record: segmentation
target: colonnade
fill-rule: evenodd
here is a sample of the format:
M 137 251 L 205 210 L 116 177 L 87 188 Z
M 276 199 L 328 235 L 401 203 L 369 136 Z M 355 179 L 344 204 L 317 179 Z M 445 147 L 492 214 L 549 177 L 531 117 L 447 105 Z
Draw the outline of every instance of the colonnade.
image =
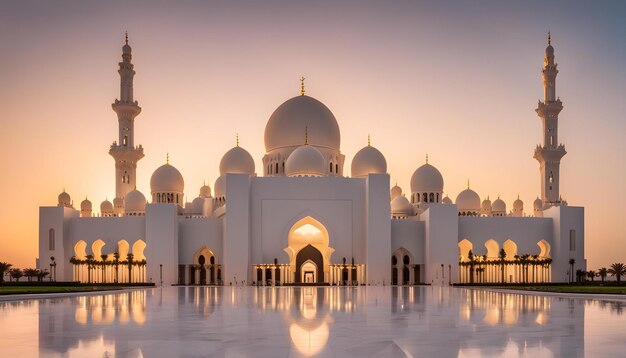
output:
M 223 285 L 221 274 L 222 270 L 222 264 L 207 264 L 203 265 L 197 264 L 189 264 L 187 265 L 179 265 L 179 275 L 178 284 L 185 285 Z M 206 274 L 204 280 L 202 280 L 201 270 L 204 269 Z
M 253 273 L 253 281 L 260 286 L 272 286 L 290 284 L 295 282 L 295 273 L 290 271 L 290 265 L 286 264 L 259 264 L 255 265 L 252 265 Z M 259 270 L 261 274 L 259 278 Z M 278 280 L 276 279 L 278 272 Z
M 365 283 L 365 264 L 331 264 L 329 272 L 330 276 L 328 282 L 332 285 L 357 285 Z M 343 272 L 345 271 L 347 271 L 347 280 Z

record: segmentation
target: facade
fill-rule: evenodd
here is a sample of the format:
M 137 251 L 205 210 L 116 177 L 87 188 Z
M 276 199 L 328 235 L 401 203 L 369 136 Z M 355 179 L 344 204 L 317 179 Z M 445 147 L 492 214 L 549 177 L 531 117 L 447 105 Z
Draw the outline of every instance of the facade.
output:
M 503 199 L 483 199 L 468 186 L 453 201 L 444 195 L 444 176 L 427 160 L 412 175 L 409 194 L 396 185 L 391 190 L 385 156 L 369 143 L 354 155 L 348 176 L 340 146 L 340 127 L 332 112 L 323 103 L 305 94 L 304 83 L 300 94 L 278 106 L 267 122 L 264 137 L 266 151 L 261 169 L 255 168 L 255 160 L 239 143 L 224 154 L 213 190 L 205 184 L 192 202 L 183 203 L 184 177 L 169 161 L 154 171 L 150 181 L 150 200 L 136 188 L 136 167 L 143 155 L 142 145 L 134 145 L 134 120 L 142 111 L 133 95 L 134 66 L 127 38 L 119 68 L 121 80 L 120 98 L 111 105 L 118 116 L 119 135 L 108 151 L 115 161 L 116 195 L 112 203 L 105 199 L 96 214 L 87 198 L 77 210 L 65 190 L 58 196 L 58 205 L 40 207 L 38 268 L 52 270 L 52 277 L 58 281 L 121 282 L 153 282 L 158 284 L 269 285 L 302 284 L 445 284 L 463 282 L 537 282 L 568 281 L 576 269 L 585 269 L 584 246 L 584 208 L 569 206 L 559 193 L 559 164 L 566 151 L 558 141 L 558 115 L 563 106 L 555 91 L 557 69 L 551 44 L 546 49 L 543 73 L 545 96 L 536 110 L 543 124 L 544 143 L 536 148 L 535 157 L 540 163 L 541 194 L 527 213 L 519 197 L 509 212 Z

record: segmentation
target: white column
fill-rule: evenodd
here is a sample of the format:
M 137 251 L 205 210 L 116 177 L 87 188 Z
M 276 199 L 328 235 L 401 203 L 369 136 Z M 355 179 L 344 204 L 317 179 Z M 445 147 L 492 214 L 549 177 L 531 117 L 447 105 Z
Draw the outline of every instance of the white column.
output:
M 276 286 L 276 268 L 274 265 L 272 268 L 272 286 Z
M 403 269 L 404 265 L 403 265 L 399 267 L 398 272 L 399 281 L 398 283 L 399 285 L 403 285 L 404 283 L 404 271 Z
M 262 286 L 265 286 L 266 284 L 266 274 L 265 267 L 263 266 L 261 266 L 262 270 Z

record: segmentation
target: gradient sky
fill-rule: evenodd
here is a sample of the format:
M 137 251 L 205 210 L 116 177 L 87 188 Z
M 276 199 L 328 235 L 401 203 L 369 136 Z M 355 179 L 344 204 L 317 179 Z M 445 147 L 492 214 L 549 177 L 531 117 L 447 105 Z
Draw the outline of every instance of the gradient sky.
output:
M 0 110 L 0 162 L 3 174 L 0 189 L 0 261 L 8 261 L 19 267 L 33 266 L 37 250 L 38 205 L 54 205 L 63 187 L 71 194 L 76 208 L 87 195 L 98 212 L 100 201 L 114 196 L 114 161 L 108 154 L 109 145 L 117 138 L 117 118 L 110 105 L 119 95 L 118 67 L 125 29 L 129 32 L 135 67 L 135 96 L 143 110 L 136 120 L 135 143 L 144 145 L 146 157 L 138 164 L 138 189 L 148 195 L 150 174 L 165 161 L 166 152 L 185 178 L 185 195 L 192 200 L 205 179 L 213 188 L 221 156 L 235 144 L 235 132 L 239 132 L 241 145 L 254 156 L 260 174 L 265 122 L 278 105 L 299 93 L 299 76 L 305 76 L 307 93 L 325 103 L 339 120 L 348 176 L 352 158 L 372 134 L 372 144 L 385 154 L 391 179 L 408 192 L 411 173 L 424 162 L 425 153 L 444 176 L 444 190 L 453 200 L 469 180 L 481 198 L 502 196 L 509 211 L 518 193 L 531 213 L 533 200 L 540 194 L 539 165 L 531 156 L 541 137 L 540 120 L 533 111 L 542 95 L 541 70 L 548 29 L 552 34 L 559 71 L 556 90 L 565 105 L 560 117 L 560 139 L 568 151 L 561 164 L 561 192 L 569 204 L 586 207 L 586 254 L 590 269 L 626 259 L 626 222 L 624 218 L 626 157 L 626 103 L 626 2 L 622 1 L 394 1 L 117 1 L 95 2 L 61 1 L 0 1 Z

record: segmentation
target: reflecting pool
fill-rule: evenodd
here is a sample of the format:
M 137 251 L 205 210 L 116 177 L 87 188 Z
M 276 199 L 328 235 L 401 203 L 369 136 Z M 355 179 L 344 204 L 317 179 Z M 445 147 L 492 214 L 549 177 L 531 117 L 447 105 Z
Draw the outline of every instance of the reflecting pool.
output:
M 222 357 L 289 357 L 312 356 L 341 357 L 464 357 L 487 356 L 578 357 L 622 356 L 626 350 L 626 315 L 622 315 L 626 299 L 589 299 L 561 296 L 543 296 L 434 286 L 430 287 L 331 287 L 315 288 L 267 287 L 171 287 L 134 290 L 111 293 L 17 301 L 0 301 L 0 357 L 105 357 L 110 356 L 133 357 Z

